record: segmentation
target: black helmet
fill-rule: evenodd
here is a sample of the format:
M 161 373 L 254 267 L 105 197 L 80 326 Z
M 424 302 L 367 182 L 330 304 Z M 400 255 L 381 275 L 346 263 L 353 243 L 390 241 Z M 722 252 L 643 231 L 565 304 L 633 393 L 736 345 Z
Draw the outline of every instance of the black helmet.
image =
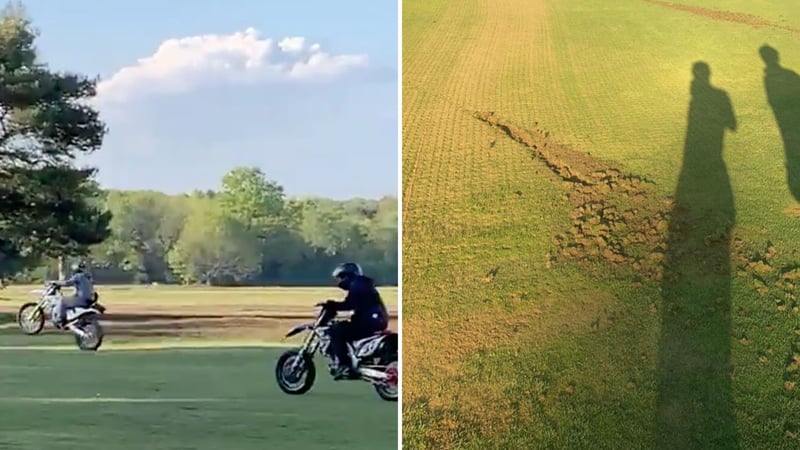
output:
M 337 265 L 331 275 L 338 280 L 337 286 L 344 290 L 348 290 L 353 279 L 359 276 L 363 276 L 363 271 L 358 263 L 348 262 Z
M 86 266 L 85 262 L 81 261 L 76 262 L 78 263 L 73 263 L 71 268 L 73 272 L 83 272 L 86 270 Z

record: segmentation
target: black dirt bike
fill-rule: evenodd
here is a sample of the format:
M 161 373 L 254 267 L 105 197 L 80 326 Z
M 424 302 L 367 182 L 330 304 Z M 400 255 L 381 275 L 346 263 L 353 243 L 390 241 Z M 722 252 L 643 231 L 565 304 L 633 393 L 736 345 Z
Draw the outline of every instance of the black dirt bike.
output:
M 310 331 L 299 348 L 288 350 L 278 358 L 276 366 L 276 377 L 279 388 L 287 394 L 298 395 L 308 392 L 313 386 L 316 376 L 316 368 L 313 360 L 314 354 L 318 352 L 329 360 L 329 368 L 333 366 L 333 358 L 327 353 L 331 343 L 330 330 L 338 313 L 326 307 L 324 303 L 315 305 L 321 307 L 318 317 L 314 322 L 296 326 L 287 333 L 285 339 L 305 331 Z M 348 344 L 348 352 L 358 370 L 351 379 L 363 380 L 371 383 L 379 396 L 386 401 L 397 401 L 399 373 L 398 360 L 398 334 L 389 330 L 385 330 Z

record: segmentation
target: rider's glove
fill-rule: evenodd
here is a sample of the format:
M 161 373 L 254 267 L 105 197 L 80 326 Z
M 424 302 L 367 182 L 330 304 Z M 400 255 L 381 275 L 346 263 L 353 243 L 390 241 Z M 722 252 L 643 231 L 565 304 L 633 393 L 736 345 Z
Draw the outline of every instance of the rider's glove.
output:
M 321 302 L 316 305 L 322 307 L 324 308 L 327 308 L 334 307 L 338 302 L 335 300 L 329 299 L 324 302 Z

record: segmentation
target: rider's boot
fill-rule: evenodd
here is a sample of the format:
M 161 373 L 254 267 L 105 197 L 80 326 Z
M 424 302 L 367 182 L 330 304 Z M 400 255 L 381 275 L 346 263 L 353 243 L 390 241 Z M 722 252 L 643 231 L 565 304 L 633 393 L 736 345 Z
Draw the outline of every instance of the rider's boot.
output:
M 330 370 L 334 380 L 348 379 L 352 379 L 354 371 L 350 366 L 349 361 L 341 361 L 340 358 L 336 358 Z
M 351 380 L 356 380 L 361 378 L 360 371 L 359 373 L 358 367 L 354 368 L 349 368 L 347 373 L 346 376 Z
M 358 367 L 353 367 L 348 354 L 348 358 L 346 362 L 339 362 L 338 360 L 336 366 L 331 370 L 334 380 L 340 380 L 344 379 L 355 380 L 360 379 L 360 375 Z
M 337 360 L 336 360 L 330 368 L 330 372 L 334 380 L 340 380 L 345 376 L 348 369 L 346 364 L 343 364 Z
M 347 368 L 342 366 L 337 366 L 331 370 L 331 373 L 334 380 L 337 381 L 342 379 L 345 378 Z

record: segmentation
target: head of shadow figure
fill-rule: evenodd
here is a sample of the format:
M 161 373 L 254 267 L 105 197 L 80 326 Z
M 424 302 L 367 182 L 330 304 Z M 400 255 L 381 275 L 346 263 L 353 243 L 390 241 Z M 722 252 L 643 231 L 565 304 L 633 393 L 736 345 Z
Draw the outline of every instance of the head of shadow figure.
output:
M 737 124 L 732 104 L 727 93 L 711 84 L 711 69 L 705 62 L 696 62 L 692 68 L 691 95 L 681 169 L 677 184 L 665 243 L 661 284 L 661 325 L 658 350 L 657 449 L 684 449 L 703 448 L 713 441 L 720 448 L 738 448 L 732 402 L 730 350 L 731 323 L 730 314 L 730 233 L 735 220 L 733 195 L 723 154 L 725 132 L 736 130 Z
M 773 112 L 784 146 L 787 176 L 789 188 L 795 200 L 800 202 L 800 76 L 795 72 L 780 65 L 780 55 L 776 49 L 768 45 L 764 45 L 758 50 L 765 65 L 764 72 L 764 82 L 767 100 Z
M 705 157 L 709 151 L 714 151 L 721 156 L 725 128 L 735 132 L 737 125 L 728 93 L 711 85 L 711 69 L 707 63 L 700 61 L 695 63 L 692 68 L 693 79 L 690 87 L 691 97 L 684 158 L 690 157 L 697 152 L 701 152 Z

